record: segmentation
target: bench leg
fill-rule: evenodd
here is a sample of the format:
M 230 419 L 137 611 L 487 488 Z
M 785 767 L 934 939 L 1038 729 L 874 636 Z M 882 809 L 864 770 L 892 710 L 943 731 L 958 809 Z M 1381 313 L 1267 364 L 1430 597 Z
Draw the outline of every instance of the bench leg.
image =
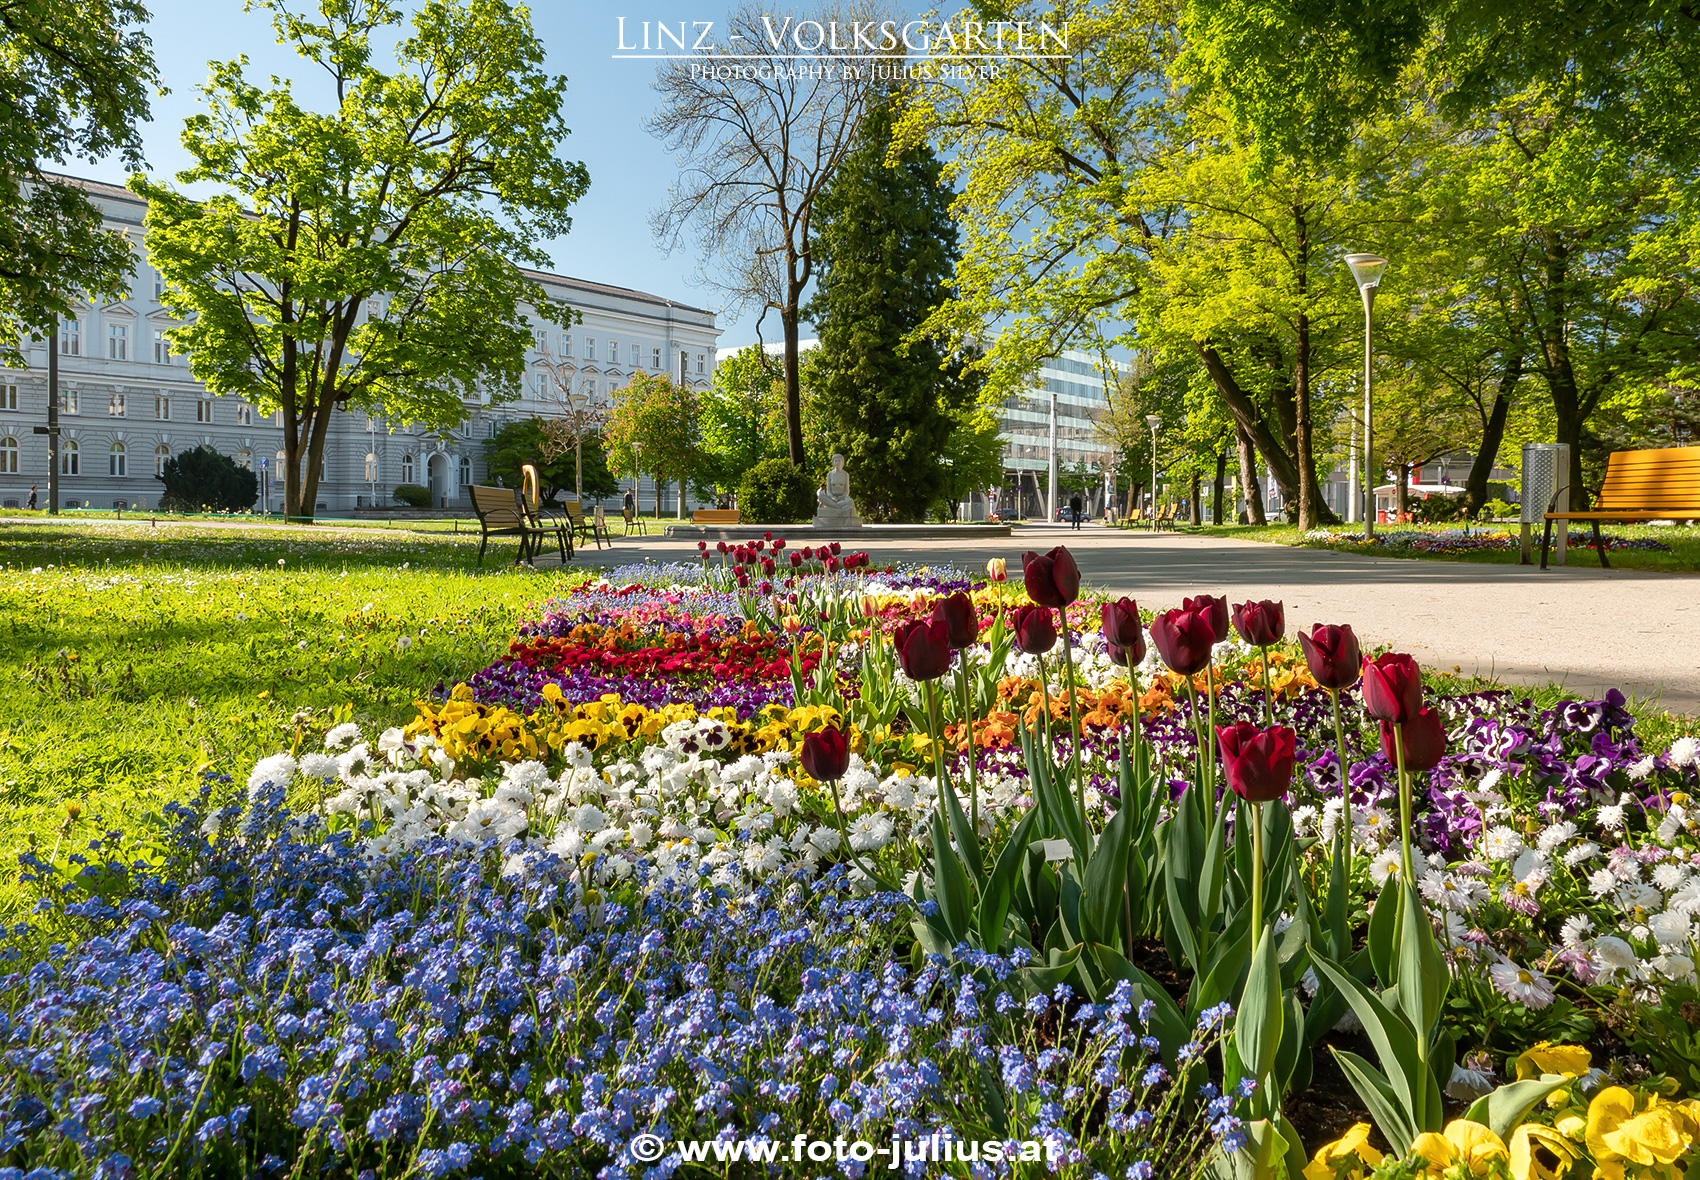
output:
M 1545 571 L 1548 567 L 1548 554 L 1551 538 L 1553 523 L 1550 519 L 1545 521 L 1542 540 L 1540 568 Z
M 1595 546 L 1602 568 L 1611 568 L 1601 536 L 1598 520 L 1593 520 L 1592 525 L 1592 533 Z
M 488 540 L 488 531 L 481 532 L 480 545 L 477 557 L 477 564 L 481 567 L 483 558 Z

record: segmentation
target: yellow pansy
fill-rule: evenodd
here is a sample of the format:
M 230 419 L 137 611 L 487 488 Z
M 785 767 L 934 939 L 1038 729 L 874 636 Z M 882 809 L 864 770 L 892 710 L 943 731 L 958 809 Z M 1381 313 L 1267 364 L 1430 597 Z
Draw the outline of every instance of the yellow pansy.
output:
M 1311 1163 L 1303 1169 L 1304 1180 L 1338 1180 L 1342 1173 L 1341 1164 L 1349 1165 L 1348 1175 L 1357 1175 L 1362 1170 L 1355 1164 L 1360 1163 L 1373 1167 L 1381 1163 L 1384 1157 L 1382 1153 L 1367 1143 L 1371 1125 L 1361 1122 L 1356 1124 L 1339 1139 L 1318 1149 Z
M 1424 1177 L 1440 1177 L 1452 1163 L 1454 1154 L 1452 1146 L 1443 1136 L 1432 1132 L 1422 1132 L 1413 1140 L 1409 1156 L 1421 1159 L 1425 1164 Z
M 1509 1147 L 1509 1169 L 1514 1180 L 1560 1180 L 1579 1156 L 1577 1149 L 1562 1135 L 1551 1128 L 1539 1124 L 1525 1123 L 1513 1132 Z
M 1557 1120 L 1555 1126 L 1559 1133 L 1573 1141 L 1579 1142 L 1583 1141 L 1586 1133 L 1586 1119 L 1582 1115 L 1570 1114 Z
M 1549 1073 L 1569 1078 L 1579 1077 L 1588 1073 L 1591 1061 L 1590 1052 L 1584 1047 L 1572 1045 L 1555 1045 L 1550 1042 L 1542 1041 L 1518 1056 L 1513 1064 L 1517 1080 L 1537 1079 Z
M 1662 1103 L 1622 1122 L 1615 1127 L 1602 1133 L 1601 1140 L 1611 1152 L 1640 1165 L 1668 1166 L 1687 1153 L 1694 1136 L 1694 1127 L 1687 1114 L 1678 1107 Z
M 1448 1123 L 1443 1132 L 1444 1139 L 1453 1147 L 1458 1162 L 1462 1162 L 1472 1176 L 1483 1176 L 1488 1174 L 1495 1160 L 1508 1159 L 1508 1150 L 1503 1140 L 1488 1127 L 1470 1120 L 1458 1119 Z

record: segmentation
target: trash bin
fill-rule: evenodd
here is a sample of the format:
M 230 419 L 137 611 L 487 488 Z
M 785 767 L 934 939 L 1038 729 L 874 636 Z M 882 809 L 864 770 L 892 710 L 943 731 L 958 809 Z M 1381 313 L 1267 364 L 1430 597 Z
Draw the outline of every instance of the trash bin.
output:
M 1531 562 L 1531 527 L 1543 527 L 1547 510 L 1568 512 L 1570 502 L 1568 484 L 1570 465 L 1570 448 L 1568 444 L 1525 444 L 1522 448 L 1521 500 L 1520 511 L 1522 564 Z M 1558 522 L 1555 563 L 1563 566 L 1567 560 L 1568 522 Z

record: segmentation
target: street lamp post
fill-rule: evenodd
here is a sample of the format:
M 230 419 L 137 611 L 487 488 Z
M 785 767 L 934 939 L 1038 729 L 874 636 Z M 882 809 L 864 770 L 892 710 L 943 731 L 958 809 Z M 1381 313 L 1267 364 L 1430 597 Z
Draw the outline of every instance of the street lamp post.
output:
M 574 421 L 575 461 L 575 498 L 579 506 L 579 513 L 583 513 L 582 472 L 582 451 L 583 427 L 582 414 L 588 403 L 583 393 L 568 393 L 566 400 Z M 635 484 L 634 486 L 634 504 L 635 502 Z
M 1361 296 L 1365 313 L 1364 354 L 1364 433 L 1363 441 L 1364 497 L 1364 536 L 1373 539 L 1375 514 L 1372 434 L 1373 406 L 1371 361 L 1373 299 L 1388 264 L 1387 260 L 1374 254 L 1357 253 L 1344 256 L 1344 261 L 1351 271 Z
M 1162 421 L 1157 414 L 1148 414 L 1145 419 L 1152 432 L 1152 445 L 1153 451 L 1152 462 L 1151 504 L 1153 522 L 1156 518 L 1157 502 L 1157 474 L 1158 470 L 1157 447 L 1158 431 Z

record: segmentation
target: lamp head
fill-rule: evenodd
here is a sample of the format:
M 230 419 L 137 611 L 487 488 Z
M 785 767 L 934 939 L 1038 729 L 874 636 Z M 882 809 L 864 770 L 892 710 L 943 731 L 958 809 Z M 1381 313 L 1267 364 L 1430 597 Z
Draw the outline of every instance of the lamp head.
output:
M 1344 261 L 1350 270 L 1359 289 L 1367 298 L 1369 292 L 1377 288 L 1389 263 L 1385 258 L 1370 253 L 1356 253 L 1345 255 Z
M 1155 431 L 1161 426 L 1161 417 L 1155 414 L 1146 415 L 1146 421 L 1149 428 Z

